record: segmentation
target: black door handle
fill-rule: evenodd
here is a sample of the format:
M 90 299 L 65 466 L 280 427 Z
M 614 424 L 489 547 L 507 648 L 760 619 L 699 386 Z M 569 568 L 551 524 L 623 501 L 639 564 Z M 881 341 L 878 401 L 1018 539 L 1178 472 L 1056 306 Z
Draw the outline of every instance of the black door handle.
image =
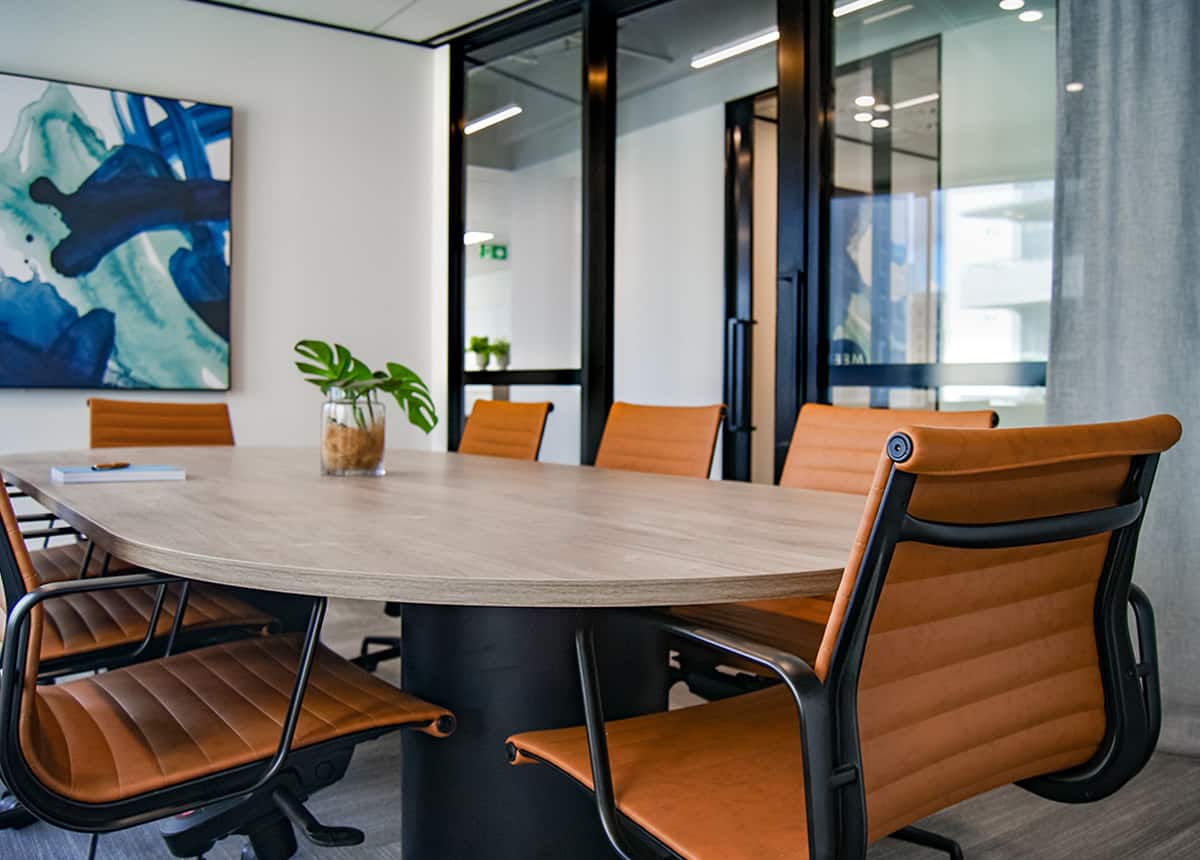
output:
M 748 381 L 750 373 L 750 348 L 752 327 L 757 321 L 735 318 L 728 318 L 726 324 L 726 395 L 728 400 L 726 416 L 726 430 L 730 433 L 751 431 L 750 400 L 749 386 L 743 383 Z

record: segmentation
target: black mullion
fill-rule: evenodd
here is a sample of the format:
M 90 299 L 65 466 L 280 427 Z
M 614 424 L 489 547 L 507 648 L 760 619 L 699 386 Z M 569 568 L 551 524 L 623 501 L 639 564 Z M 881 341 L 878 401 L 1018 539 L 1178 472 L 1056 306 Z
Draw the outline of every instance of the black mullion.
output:
M 825 401 L 828 391 L 828 248 L 824 247 L 827 234 L 832 162 L 832 0 L 778 0 L 777 17 L 781 36 L 778 49 L 779 104 L 778 260 L 776 351 L 775 476 L 780 476 L 799 407 L 805 401 Z
M 465 420 L 464 363 L 465 345 L 465 260 L 464 256 L 466 163 L 465 158 L 465 92 L 466 88 L 465 49 L 463 43 L 455 42 L 450 45 L 450 65 L 448 181 L 449 190 L 448 209 L 448 291 L 447 318 L 448 332 L 446 425 L 448 450 L 457 451 Z
M 727 410 L 723 442 L 722 477 L 727 480 L 750 481 L 752 405 L 749 394 L 752 381 L 752 352 L 750 348 L 752 333 L 743 331 L 739 337 L 738 327 L 752 329 L 753 310 L 753 206 L 754 108 L 757 97 L 751 96 L 726 104 L 725 249 L 725 305 L 724 400 Z
M 583 80 L 584 100 L 582 122 L 583 205 L 582 222 L 582 310 L 581 463 L 590 464 L 594 461 L 614 393 L 614 273 L 616 118 L 616 12 L 613 0 L 583 0 Z

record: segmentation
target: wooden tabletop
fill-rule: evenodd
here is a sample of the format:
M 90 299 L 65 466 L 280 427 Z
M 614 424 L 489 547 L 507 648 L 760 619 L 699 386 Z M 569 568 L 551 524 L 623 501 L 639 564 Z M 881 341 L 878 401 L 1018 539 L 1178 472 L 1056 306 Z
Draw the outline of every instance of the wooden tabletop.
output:
M 303 594 L 455 605 L 554 607 L 644 606 L 729 601 L 824 593 L 836 588 L 860 518 L 864 501 L 848 495 L 441 453 L 388 451 L 385 478 L 322 477 L 315 449 L 194 447 L 69 451 L 0 457 L 3 476 L 115 555 L 141 566 L 204 581 Z M 187 481 L 61 485 L 50 482 L 49 467 L 115 461 L 186 466 Z

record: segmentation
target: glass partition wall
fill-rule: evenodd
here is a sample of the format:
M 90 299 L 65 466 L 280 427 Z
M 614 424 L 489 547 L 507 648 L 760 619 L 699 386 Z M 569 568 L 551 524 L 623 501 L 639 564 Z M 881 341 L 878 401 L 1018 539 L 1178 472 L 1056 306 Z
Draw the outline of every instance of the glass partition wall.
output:
M 553 0 L 452 43 L 451 230 L 456 246 L 450 264 L 450 446 L 474 396 L 553 400 L 544 459 L 590 463 L 613 398 L 658 403 L 727 403 L 725 476 L 769 481 L 782 467 L 798 407 L 805 401 L 947 409 L 994 408 L 1008 427 L 1042 421 L 1048 340 L 1054 182 L 1055 2 L 1050 0 Z M 474 336 L 512 343 L 508 369 L 468 370 L 462 352 Z
M 873 4 L 869 10 L 839 18 L 834 26 L 834 188 L 830 208 L 828 353 L 831 402 L 847 404 L 949 409 L 993 408 L 1007 427 L 1043 421 L 1048 345 L 1054 179 L 1055 68 L 1055 3 L 1044 0 L 998 3 L 991 0 L 911 0 Z

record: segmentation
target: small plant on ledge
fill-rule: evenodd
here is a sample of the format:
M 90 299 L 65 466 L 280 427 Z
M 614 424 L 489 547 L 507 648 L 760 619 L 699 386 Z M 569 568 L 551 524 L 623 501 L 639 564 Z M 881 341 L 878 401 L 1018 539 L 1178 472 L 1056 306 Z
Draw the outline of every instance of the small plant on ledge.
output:
M 471 369 L 479 371 L 485 370 L 487 365 L 491 347 L 487 336 L 473 336 L 469 338 L 468 352 L 472 355 L 474 364 Z
M 388 361 L 385 370 L 373 371 L 344 346 L 315 340 L 301 340 L 293 348 L 304 360 L 295 363 L 307 382 L 317 386 L 327 398 L 323 408 L 321 459 L 323 473 L 334 475 L 383 475 L 386 409 L 378 397 L 380 392 L 392 395 L 411 424 L 429 434 L 439 421 L 429 389 L 419 375 L 404 365 Z
M 511 348 L 509 341 L 501 338 L 494 341 L 490 344 L 489 350 L 492 361 L 488 368 L 491 370 L 506 371 L 509 365 Z

